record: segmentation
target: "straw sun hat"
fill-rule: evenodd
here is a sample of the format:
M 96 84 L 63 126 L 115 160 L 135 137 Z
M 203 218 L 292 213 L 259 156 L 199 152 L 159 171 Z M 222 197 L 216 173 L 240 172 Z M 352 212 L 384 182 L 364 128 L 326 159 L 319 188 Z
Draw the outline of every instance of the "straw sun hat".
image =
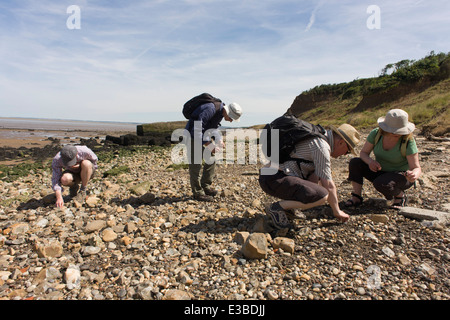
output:
M 331 130 L 332 130 L 337 133 L 340 137 L 344 139 L 349 147 L 351 152 L 355 155 L 357 155 L 355 148 L 358 144 L 360 140 L 360 135 L 356 129 L 352 126 L 348 124 L 343 124 L 337 128 L 333 126 L 330 126 Z

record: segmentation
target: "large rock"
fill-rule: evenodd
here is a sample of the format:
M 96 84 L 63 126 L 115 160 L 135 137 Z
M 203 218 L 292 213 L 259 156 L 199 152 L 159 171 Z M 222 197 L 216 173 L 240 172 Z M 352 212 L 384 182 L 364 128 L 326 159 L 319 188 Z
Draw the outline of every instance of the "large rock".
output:
M 412 207 L 402 207 L 399 211 L 400 214 L 406 217 L 413 218 L 411 219 L 426 220 L 437 220 L 445 225 L 449 224 L 450 222 L 450 213 L 448 212 L 438 211 L 418 208 Z
M 244 256 L 249 259 L 266 259 L 268 252 L 268 244 L 267 239 L 265 234 L 261 233 L 253 233 L 248 236 L 241 250 Z

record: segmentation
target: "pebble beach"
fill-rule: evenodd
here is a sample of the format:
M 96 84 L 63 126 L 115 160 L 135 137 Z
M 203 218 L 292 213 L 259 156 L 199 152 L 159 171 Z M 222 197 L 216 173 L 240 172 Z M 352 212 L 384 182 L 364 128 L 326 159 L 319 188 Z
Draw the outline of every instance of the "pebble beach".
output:
M 126 154 L 115 148 L 107 161 L 100 161 L 98 172 L 89 185 L 89 195 L 85 203 L 80 203 L 65 196 L 66 206 L 60 209 L 54 206 L 50 168 L 36 171 L 12 181 L 0 180 L 0 300 L 11 300 L 271 300 L 448 300 L 450 296 L 450 234 L 449 223 L 450 199 L 449 176 L 450 141 L 446 140 L 435 141 L 418 136 L 417 140 L 423 173 L 416 187 L 408 191 L 408 208 L 394 210 L 369 184 L 364 187 L 364 204 L 358 208 L 345 210 L 352 216 L 348 222 L 342 224 L 334 219 L 328 205 L 297 212 L 291 230 L 275 230 L 264 212 L 264 206 L 276 200 L 263 193 L 258 184 L 259 164 L 222 164 L 218 166 L 215 187 L 220 191 L 213 202 L 199 202 L 194 200 L 190 191 L 188 170 L 184 167 L 171 165 L 171 148 L 136 147 Z M 333 159 L 333 173 L 341 202 L 347 200 L 352 187 L 346 179 L 349 156 L 338 159 Z M 111 173 L 119 168 L 124 169 L 117 174 Z M 94 139 L 101 146 L 101 139 Z

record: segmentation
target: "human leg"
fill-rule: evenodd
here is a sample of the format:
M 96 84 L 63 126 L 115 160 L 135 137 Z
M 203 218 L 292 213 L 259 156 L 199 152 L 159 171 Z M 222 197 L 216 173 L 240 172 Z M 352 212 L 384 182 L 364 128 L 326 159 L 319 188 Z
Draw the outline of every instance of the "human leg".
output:
M 95 171 L 94 166 L 94 165 L 91 161 L 87 160 L 83 160 L 80 164 L 80 172 L 78 175 L 80 178 L 81 182 L 81 186 L 77 193 L 75 193 L 76 195 L 75 200 L 82 202 L 86 199 L 87 195 L 87 193 L 86 188 L 88 183 L 91 179 Z
M 83 160 L 80 164 L 80 169 L 81 187 L 85 189 L 88 183 L 92 177 L 95 170 L 94 168 L 94 164 L 91 161 L 87 160 Z
M 375 189 L 384 195 L 387 200 L 391 200 L 394 199 L 393 204 L 395 206 L 405 206 L 407 199 L 405 192 L 405 190 L 409 189 L 413 184 L 406 179 L 402 172 L 386 172 L 383 174 L 376 178 L 373 182 Z
M 62 176 L 60 181 L 62 186 L 65 186 L 69 187 L 69 193 L 70 197 L 74 197 L 76 196 L 78 191 L 79 185 L 81 181 L 80 175 L 77 173 L 73 173 L 69 171 L 65 171 Z
M 348 180 L 351 181 L 352 189 L 351 198 L 345 202 L 345 206 L 348 207 L 358 206 L 362 204 L 363 200 L 362 196 L 363 182 L 364 178 L 369 179 L 367 180 L 372 181 L 380 174 L 377 172 L 373 172 L 365 162 L 360 158 L 352 158 L 349 163 L 349 175 Z
M 203 171 L 202 176 L 200 182 L 201 187 L 206 195 L 213 196 L 217 194 L 217 191 L 212 188 L 212 184 L 215 177 L 215 175 L 216 163 L 214 162 L 210 164 L 205 163 L 203 166 Z
M 263 191 L 270 195 L 282 199 L 266 207 L 266 212 L 272 219 L 276 227 L 282 228 L 287 226 L 287 218 L 286 213 L 291 210 L 296 209 L 307 209 L 324 204 L 327 199 L 328 193 L 325 188 L 315 183 L 292 176 L 288 176 L 280 171 L 274 175 L 260 175 L 259 180 L 260 185 Z

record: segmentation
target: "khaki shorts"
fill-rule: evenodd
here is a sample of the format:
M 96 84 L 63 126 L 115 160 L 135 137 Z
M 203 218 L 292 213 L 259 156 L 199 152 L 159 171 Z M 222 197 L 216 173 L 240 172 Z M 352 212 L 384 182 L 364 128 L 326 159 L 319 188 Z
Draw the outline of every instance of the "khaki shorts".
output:
M 62 175 L 67 174 L 65 173 L 70 173 L 73 177 L 73 181 L 81 181 L 81 178 L 80 171 L 72 171 L 68 169 L 64 170 L 66 171 L 63 171 Z M 96 170 L 95 166 L 92 163 L 92 167 L 93 171 L 91 176 L 90 179 L 94 177 Z

